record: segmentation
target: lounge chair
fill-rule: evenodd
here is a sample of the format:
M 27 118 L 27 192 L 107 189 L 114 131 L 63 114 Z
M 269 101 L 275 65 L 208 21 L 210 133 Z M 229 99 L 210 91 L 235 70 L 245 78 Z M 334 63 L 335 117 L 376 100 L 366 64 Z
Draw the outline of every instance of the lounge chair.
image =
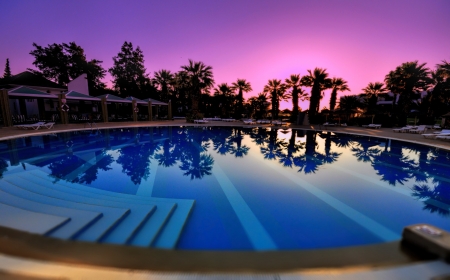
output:
M 362 127 L 369 128 L 377 129 L 381 128 L 381 124 L 370 124 L 368 125 L 362 125 Z
M 420 125 L 415 129 L 410 129 L 409 132 L 412 133 L 416 133 L 423 134 L 426 130 L 426 125 Z
M 400 128 L 393 129 L 393 132 L 409 132 L 409 130 L 413 129 L 413 126 L 411 126 L 407 125 L 407 126 Z
M 46 123 L 44 122 L 36 122 L 38 123 L 30 124 L 18 125 L 14 126 L 14 127 L 22 129 L 32 129 L 37 130 Z
M 429 134 L 422 134 L 425 138 L 434 139 L 435 139 L 439 136 L 449 136 L 450 134 L 450 130 L 446 129 L 443 130 L 438 132 L 436 132 Z
M 443 140 L 450 140 L 450 134 L 446 135 L 438 135 L 437 134 L 436 139 Z
M 202 120 L 199 119 L 198 120 L 194 120 L 194 123 L 208 123 L 208 121 L 204 119 L 200 119 Z
M 326 122 L 322 125 L 325 126 L 336 126 L 336 124 L 334 123 L 330 123 Z
M 53 125 L 56 123 L 54 122 L 47 122 L 42 125 L 41 126 L 46 128 L 49 129 L 53 128 Z
M 256 122 L 254 120 L 250 119 L 244 119 L 243 122 L 245 124 L 256 124 Z

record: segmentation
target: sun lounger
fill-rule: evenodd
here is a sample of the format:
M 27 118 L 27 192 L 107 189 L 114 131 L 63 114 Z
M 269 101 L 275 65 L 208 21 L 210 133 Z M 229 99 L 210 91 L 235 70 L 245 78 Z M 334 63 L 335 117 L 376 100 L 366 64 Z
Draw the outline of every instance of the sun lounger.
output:
M 322 125 L 325 126 L 335 126 L 338 124 L 334 123 L 330 123 L 326 122 Z
M 246 124 L 256 124 L 256 122 L 254 120 L 250 119 L 247 119 L 243 120 L 243 123 Z
M 416 133 L 423 134 L 426 130 L 426 125 L 420 125 L 415 129 L 410 129 L 409 132 L 412 133 Z
M 41 126 L 46 128 L 49 129 L 53 128 L 53 125 L 56 123 L 54 122 L 47 122 L 42 125 Z
M 414 129 L 414 127 L 412 126 L 408 126 L 410 125 L 400 128 L 393 129 L 393 132 L 401 132 L 401 133 L 405 132 L 409 132 L 410 129 Z
M 381 128 L 381 124 L 370 124 L 368 125 L 362 125 L 362 127 L 369 128 L 377 129 Z
M 450 134 L 446 135 L 438 135 L 437 134 L 436 139 L 443 140 L 450 140 Z
M 208 121 L 203 119 L 201 120 L 194 120 L 194 123 L 208 123 Z
M 20 129 L 31 129 L 38 130 L 39 128 L 45 124 L 45 122 L 38 122 L 34 124 L 29 124 L 19 125 L 13 126 Z
M 222 121 L 229 122 L 234 122 L 235 120 L 236 119 L 229 118 L 227 119 L 222 119 Z
M 449 136 L 450 134 L 450 130 L 446 129 L 443 130 L 439 132 L 435 132 L 430 134 L 422 134 L 425 138 L 434 139 L 435 139 L 439 136 Z

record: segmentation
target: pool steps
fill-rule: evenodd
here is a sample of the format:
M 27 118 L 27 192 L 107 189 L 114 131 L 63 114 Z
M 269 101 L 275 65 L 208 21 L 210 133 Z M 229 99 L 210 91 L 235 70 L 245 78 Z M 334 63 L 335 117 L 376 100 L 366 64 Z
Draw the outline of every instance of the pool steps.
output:
M 54 193 L 49 195 L 39 191 L 40 186 L 34 183 L 28 183 L 20 182 L 20 180 L 11 180 L 12 184 L 7 181 L 0 181 L 0 189 L 13 195 L 29 200 L 37 202 L 56 206 L 89 211 L 100 212 L 103 214 L 102 218 L 83 232 L 77 236 L 77 240 L 89 241 L 94 242 L 98 241 L 107 233 L 109 229 L 113 227 L 128 215 L 130 211 L 129 209 L 107 207 L 81 203 L 73 202 L 64 198 L 60 199 L 58 193 Z
M 175 247 L 188 217 L 196 201 L 190 200 L 157 198 L 134 195 L 115 193 L 61 180 L 55 182 L 53 177 L 39 169 L 5 176 L 0 182 L 0 190 L 10 195 L 15 195 L 22 200 L 27 200 L 35 203 L 48 204 L 54 207 L 66 208 L 70 210 L 87 211 L 101 215 L 95 220 L 81 228 L 68 239 L 105 243 L 124 244 L 170 249 Z M 60 232 L 64 226 L 60 230 L 56 230 L 47 235 L 54 237 L 62 238 Z M 15 207 L 24 208 L 19 202 Z M 61 215 L 58 211 L 53 214 Z M 38 213 L 39 208 L 35 208 Z
M 95 240 L 89 240 L 84 238 L 78 239 L 85 241 L 97 241 L 100 237 L 104 242 L 111 243 L 122 244 L 127 242 L 132 236 L 137 228 L 149 218 L 147 217 L 154 212 L 156 206 L 152 205 L 147 207 L 141 207 L 133 205 L 128 205 L 124 203 L 112 203 L 108 201 L 101 201 L 87 196 L 79 195 L 75 192 L 62 191 L 58 186 L 54 186 L 51 182 L 36 178 L 25 178 L 17 173 L 16 176 L 6 177 L 6 181 L 25 188 L 31 189 L 35 192 L 51 197 L 56 197 L 68 201 L 77 202 L 81 202 L 85 204 L 99 205 L 113 207 L 120 207 L 124 208 L 129 207 L 130 211 L 125 219 L 115 227 L 115 230 L 111 232 L 110 230 L 104 233 Z
M 83 185 L 61 180 L 55 183 L 59 186 L 58 187 L 62 186 L 70 188 L 71 190 L 75 189 L 78 191 L 84 191 L 92 197 L 93 194 L 100 195 L 100 199 L 108 200 L 112 198 L 128 203 L 137 204 L 135 203 L 147 204 L 150 202 L 159 202 L 164 204 L 169 203 L 176 203 L 176 209 L 170 217 L 166 224 L 162 227 L 161 231 L 158 235 L 157 240 L 154 242 L 153 247 L 162 248 L 174 248 L 183 228 L 187 218 L 188 218 L 194 205 L 195 200 L 161 198 L 124 194 L 88 187 Z M 48 181 L 49 175 L 46 173 L 39 170 L 34 170 L 26 173 L 26 174 L 35 176 L 46 180 L 48 184 L 54 184 Z M 142 246 L 142 243 L 137 243 L 141 240 L 138 236 L 134 239 L 136 243 L 131 242 L 130 245 L 138 245 Z M 29 177 L 33 180 L 37 179 L 33 177 Z
M 36 212 L 29 211 L 19 208 L 1 203 L 0 204 L 0 225 L 6 227 L 14 228 L 19 230 L 28 232 L 38 234 L 44 235 L 70 221 L 70 218 L 53 215 L 44 214 Z
M 55 229 L 55 230 L 48 233 L 47 235 L 58 238 L 65 239 L 72 239 L 99 219 L 101 218 L 102 214 L 98 212 L 95 212 L 80 210 L 66 208 L 45 204 L 39 203 L 21 198 L 0 190 L 0 203 L 2 203 L 29 211 L 52 215 L 58 215 L 68 217 L 70 217 L 70 221 L 63 226 Z

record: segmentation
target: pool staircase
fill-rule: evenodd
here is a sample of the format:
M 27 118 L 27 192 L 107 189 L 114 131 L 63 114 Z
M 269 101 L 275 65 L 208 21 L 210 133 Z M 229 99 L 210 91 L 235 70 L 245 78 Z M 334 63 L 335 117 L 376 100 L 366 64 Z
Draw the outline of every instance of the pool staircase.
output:
M 150 247 L 166 249 L 174 249 L 194 205 L 195 200 L 157 198 L 111 192 L 61 180 L 57 180 L 39 169 L 26 172 L 20 172 L 4 176 L 0 181 L 0 226 L 8 227 L 29 232 L 62 239 Z

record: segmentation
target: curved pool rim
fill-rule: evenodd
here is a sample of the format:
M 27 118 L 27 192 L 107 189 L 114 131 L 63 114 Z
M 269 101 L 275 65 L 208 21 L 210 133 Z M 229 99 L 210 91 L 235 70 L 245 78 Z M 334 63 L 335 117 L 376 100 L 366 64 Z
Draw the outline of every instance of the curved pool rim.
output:
M 369 270 L 375 268 L 392 267 L 433 260 L 438 258 L 400 241 L 396 241 L 370 245 L 326 249 L 304 250 L 269 251 L 204 251 L 170 250 L 92 243 L 76 241 L 68 241 L 41 236 L 3 227 L 0 227 L 0 253 L 20 257 L 38 260 L 90 265 L 96 266 L 155 271 L 174 272 L 261 272 L 317 271 L 350 269 Z M 450 147 L 441 145 L 434 145 L 418 141 L 353 132 L 297 126 L 292 126 L 288 128 L 317 131 L 324 131 L 389 139 L 429 146 L 450 151 Z M 17 135 L 4 137 L 0 137 L 0 141 L 31 136 L 74 131 L 91 130 L 86 128 L 60 129 L 55 128 L 49 131 L 37 131 L 30 133 L 19 131 Z M 159 123 L 154 125 L 136 125 L 130 126 L 126 124 L 95 128 L 100 130 L 104 129 L 167 126 L 199 126 L 194 124 L 184 123 Z M 233 124 L 234 127 L 274 127 L 272 126 Z M 223 126 L 215 123 L 202 126 Z

